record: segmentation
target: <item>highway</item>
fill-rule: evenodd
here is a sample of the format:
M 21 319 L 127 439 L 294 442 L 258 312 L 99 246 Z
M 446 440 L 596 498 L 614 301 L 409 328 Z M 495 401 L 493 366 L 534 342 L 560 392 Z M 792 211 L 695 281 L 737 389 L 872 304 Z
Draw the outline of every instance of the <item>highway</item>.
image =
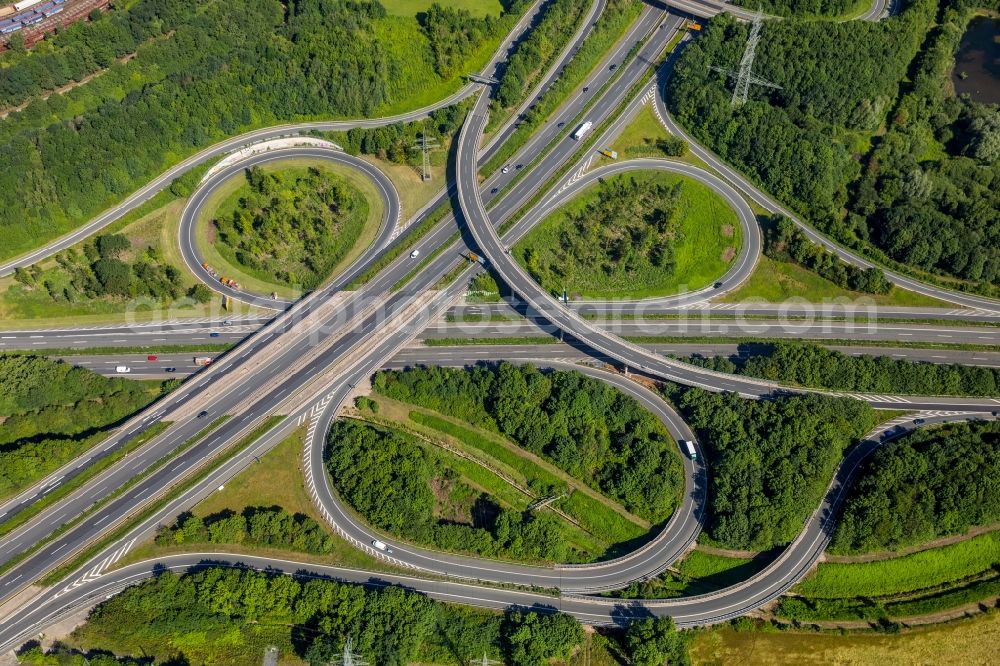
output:
M 401 256 L 356 293 L 339 293 L 345 284 L 366 267 L 362 263 L 286 311 L 161 402 L 131 420 L 107 442 L 59 471 L 61 484 L 123 444 L 155 420 L 173 421 L 172 428 L 6 537 L 0 549 L 0 563 L 31 552 L 0 578 L 0 597 L 7 597 L 136 513 L 223 448 L 245 436 L 271 412 L 289 415 L 280 425 L 92 559 L 64 586 L 42 592 L 25 610 L 0 623 L 0 645 L 6 649 L 56 616 L 151 573 L 149 561 L 113 571 L 111 566 L 160 523 L 211 491 L 302 424 L 310 429 L 304 454 L 311 491 L 329 522 L 352 543 L 369 551 L 372 532 L 336 502 L 322 466 L 322 443 L 328 425 L 359 383 L 401 350 L 450 307 L 465 289 L 462 278 L 439 290 L 434 287 L 458 264 L 462 243 L 448 242 L 453 228 L 448 217 L 416 244 L 425 261 Z M 685 502 L 662 532 L 642 550 L 598 566 L 546 569 L 443 555 L 397 543 L 392 558 L 373 552 L 394 564 L 452 577 L 563 588 L 560 599 L 519 591 L 346 570 L 245 556 L 222 558 L 289 571 L 304 569 L 352 580 L 393 580 L 439 597 L 491 607 L 528 606 L 561 609 L 593 623 L 611 623 L 651 613 L 670 614 L 681 627 L 715 623 L 745 613 L 784 592 L 809 569 L 826 546 L 843 493 L 861 461 L 885 439 L 881 430 L 851 450 L 840 467 L 823 501 L 799 536 L 773 564 L 752 579 L 712 595 L 665 601 L 623 601 L 572 594 L 610 589 L 661 570 L 680 555 L 697 535 L 704 472 L 689 465 Z M 789 390 L 777 384 L 715 373 L 671 360 L 612 334 L 542 291 L 505 251 L 511 241 L 540 219 L 551 199 L 542 198 L 501 241 L 495 227 L 517 214 L 548 179 L 575 158 L 578 146 L 557 124 L 555 119 L 575 120 L 589 104 L 588 116 L 599 126 L 646 76 L 645 63 L 654 61 L 682 20 L 647 8 L 629 35 L 610 57 L 615 62 L 646 34 L 651 37 L 615 78 L 605 66 L 597 69 L 590 84 L 607 90 L 594 102 L 578 91 L 512 160 L 526 165 L 531 177 L 479 180 L 480 143 L 489 97 L 481 94 L 459 137 L 456 158 L 456 193 L 461 211 L 460 223 L 499 276 L 534 312 L 599 356 L 654 377 L 713 390 L 733 391 L 752 398 Z M 989 399 L 852 395 L 880 408 L 934 411 L 929 423 L 989 413 L 999 404 Z M 995 302 L 927 287 L 922 292 L 965 307 L 998 313 Z M 0 521 L 8 519 L 49 492 L 43 483 L 0 507 Z M 736 262 L 730 281 L 739 284 L 760 252 L 752 246 L 755 226 L 749 222 L 745 258 Z M 685 434 L 683 424 L 653 395 L 640 398 L 678 434 Z M 31 553 L 57 527 L 102 500 L 107 500 L 82 521 Z M 662 307 L 703 307 L 705 292 L 676 296 Z M 178 449 L 222 413 L 232 417 L 178 454 Z M 167 567 L 188 567 L 204 555 L 163 559 Z M 617 375 L 599 373 L 638 397 L 644 392 Z M 638 97 L 607 132 L 618 131 L 638 106 Z M 500 190 L 487 214 L 480 189 Z M 136 475 L 172 453 L 177 455 L 143 478 Z M 459 353 L 452 349 L 415 353 L 425 359 Z M 170 323 L 181 336 L 204 332 Z M 416 273 L 401 290 L 391 287 L 417 268 Z M 234 329 L 261 323 L 233 322 L 231 336 L 247 332 Z M 210 407 L 205 419 L 195 415 L 201 404 Z M 712 185 L 721 192 L 732 191 L 718 179 Z M 13 335 L 13 343 L 35 341 Z M 120 495 L 111 494 L 134 480 Z
M 56 480 L 64 483 L 98 460 L 117 450 L 155 419 L 179 423 L 129 456 L 127 464 L 118 463 L 79 490 L 49 507 L 27 525 L 9 534 L 0 553 L 0 563 L 27 553 L 56 527 L 112 493 L 133 477 L 135 469 L 146 469 L 178 447 L 220 414 L 246 415 L 232 418 L 202 442 L 184 452 L 185 459 L 200 460 L 242 436 L 269 413 L 292 400 L 309 408 L 314 398 L 302 394 L 302 387 L 317 382 L 328 384 L 350 370 L 354 358 L 386 358 L 385 349 L 398 348 L 415 335 L 435 312 L 424 298 L 436 281 L 451 269 L 458 256 L 458 248 L 440 255 L 422 272 L 425 282 L 416 281 L 390 296 L 389 289 L 419 263 L 404 254 L 357 293 L 335 296 L 354 275 L 346 274 L 283 313 L 255 335 L 166 398 L 133 419 L 107 441 L 0 507 L 0 521 L 9 519 L 47 494 Z M 92 514 L 86 524 L 64 532 L 44 548 L 38 549 L 0 577 L 0 597 L 6 597 L 81 548 L 115 523 L 95 520 Z M 180 470 L 187 471 L 192 465 L 167 466 L 99 510 L 119 521 L 159 495 Z M 511 215 L 532 192 L 537 183 L 522 181 L 496 207 Z M 446 219 L 415 246 L 427 257 L 452 234 Z M 636 39 L 650 32 L 663 17 L 661 13 L 646 10 L 631 33 Z M 517 154 L 527 163 L 546 146 L 532 141 Z M 579 92 L 560 110 L 561 114 L 576 114 L 584 102 Z M 193 418 L 200 400 L 209 400 L 208 419 Z M 612 77 L 604 67 L 592 78 L 592 83 Z M 555 169 L 560 157 L 550 155 L 546 157 Z M 630 48 L 626 41 L 614 53 L 625 52 Z M 296 417 L 285 421 L 294 427 Z M 364 349 L 375 344 L 375 352 Z
M 800 536 L 770 565 L 749 580 L 711 594 L 668 600 L 621 600 L 613 598 L 565 594 L 557 596 L 521 589 L 491 587 L 461 580 L 435 579 L 411 575 L 366 571 L 257 556 L 228 554 L 223 550 L 160 557 L 113 569 L 99 564 L 47 598 L 0 623 L 0 650 L 6 651 L 60 619 L 100 601 L 163 570 L 182 572 L 203 566 L 240 566 L 304 577 L 320 577 L 378 587 L 397 585 L 443 601 L 494 609 L 514 609 L 569 613 L 586 623 L 600 625 L 625 624 L 629 619 L 669 614 L 681 628 L 717 623 L 745 613 L 782 594 L 812 566 L 829 541 L 834 516 L 852 477 L 866 458 L 882 443 L 912 430 L 912 423 L 888 423 L 854 448 L 838 469 L 820 507 L 812 515 Z M 240 472 L 241 468 L 225 470 L 227 476 L 213 476 L 181 501 L 172 504 L 128 535 L 125 544 L 152 533 L 159 519 L 177 513 L 184 505 L 212 493 L 213 486 Z M 926 415 L 926 425 L 966 419 L 963 415 Z
M 822 327 L 828 322 L 846 334 L 855 331 L 878 336 L 877 328 L 889 324 L 899 330 L 900 340 L 915 336 L 902 334 L 924 331 L 930 327 L 945 327 L 944 335 L 958 335 L 967 343 L 990 344 L 978 335 L 989 335 L 993 329 L 986 324 L 1000 324 L 1000 315 L 967 309 L 887 307 L 852 303 L 820 305 L 802 303 L 776 304 L 700 304 L 676 307 L 659 302 L 570 302 L 567 307 L 600 324 L 611 326 L 613 321 L 649 322 L 655 328 L 671 320 L 679 330 L 685 324 L 707 333 L 716 330 L 728 334 L 765 335 L 778 337 L 786 326 L 797 335 L 803 334 L 802 325 Z M 103 325 L 88 328 L 44 329 L 0 331 L 0 349 L 37 351 L 96 348 L 139 348 L 153 353 L 176 346 L 199 346 L 217 344 L 236 344 L 268 323 L 274 317 L 248 316 L 228 319 L 200 319 Z M 542 322 L 540 314 L 519 303 L 499 303 L 456 305 L 447 310 L 444 318 L 458 329 L 460 323 L 507 323 L 499 320 Z M 438 322 L 430 332 L 440 331 L 443 322 Z M 932 340 L 921 334 L 925 340 L 948 343 L 948 339 Z
M 697 319 L 674 320 L 670 319 L 586 319 L 593 327 L 616 335 L 628 337 L 744 337 L 784 339 L 880 341 L 905 343 L 1000 345 L 1000 329 L 993 327 L 966 327 L 935 324 L 920 324 L 826 320 L 817 322 L 807 321 L 756 319 L 751 320 Z M 540 316 L 529 320 L 498 322 L 439 322 L 430 326 L 420 337 L 427 339 L 520 337 L 558 334 L 560 328 Z
M 429 347 L 417 344 L 403 348 L 387 362 L 386 366 L 395 368 L 422 365 L 464 365 L 471 357 L 475 360 L 484 359 L 539 362 L 546 360 L 578 361 L 591 359 L 603 362 L 613 361 L 593 354 L 566 343 L 551 344 L 485 344 Z M 184 377 L 201 369 L 193 363 L 194 353 L 159 355 L 155 361 L 148 361 L 146 353 L 59 356 L 54 357 L 107 376 L 117 376 L 116 367 L 124 364 L 131 369 L 130 377 L 138 378 L 167 379 L 173 377 Z M 893 359 L 944 364 L 956 363 L 965 365 L 1000 368 L 1000 352 L 971 352 L 962 350 L 905 348 L 901 347 L 823 345 L 828 348 L 849 355 L 885 356 Z M 656 353 L 681 357 L 694 356 L 744 356 L 767 345 L 748 343 L 743 345 L 705 341 L 697 343 L 668 343 L 643 345 Z M 215 357 L 217 353 L 205 352 L 197 355 Z M 175 368 L 169 373 L 166 368 Z

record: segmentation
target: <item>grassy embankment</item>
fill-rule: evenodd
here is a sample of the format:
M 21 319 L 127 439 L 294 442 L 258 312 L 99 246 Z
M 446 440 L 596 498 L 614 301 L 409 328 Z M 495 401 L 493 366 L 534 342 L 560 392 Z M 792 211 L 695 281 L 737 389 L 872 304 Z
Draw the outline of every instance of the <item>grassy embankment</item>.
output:
M 634 179 L 638 182 L 659 184 L 668 187 L 681 184 L 677 216 L 677 242 L 673 249 L 674 263 L 658 267 L 640 260 L 637 269 L 617 275 L 572 264 L 558 266 L 563 275 L 557 279 L 549 270 L 541 281 L 544 289 L 561 293 L 564 287 L 571 294 L 584 298 L 645 298 L 668 295 L 707 286 L 724 274 L 737 255 L 742 241 L 741 230 L 735 214 L 720 197 L 703 184 L 674 174 L 636 172 L 607 179 L 613 181 Z M 526 255 L 530 249 L 540 257 L 551 256 L 560 246 L 560 239 L 564 233 L 573 233 L 572 218 L 582 214 L 587 207 L 599 202 L 598 186 L 593 186 L 582 193 L 571 202 L 544 220 L 514 247 L 514 254 L 523 265 L 527 265 Z
M 295 432 L 227 483 L 223 490 L 214 493 L 193 507 L 190 513 L 201 518 L 228 511 L 238 514 L 248 507 L 265 507 L 278 506 L 293 514 L 304 514 L 329 529 L 306 490 L 302 465 L 302 450 L 304 430 Z M 136 547 L 123 559 L 122 564 L 173 553 L 210 551 L 260 554 L 302 561 L 375 570 L 391 570 L 377 560 L 363 553 L 334 534 L 332 538 L 334 546 L 330 552 L 322 555 L 308 554 L 287 549 L 247 547 L 236 544 L 191 544 L 164 546 L 150 541 Z
M 989 604 L 1000 594 L 1000 533 L 986 533 L 966 540 L 897 557 L 866 562 L 836 563 L 821 563 L 815 571 L 792 590 L 796 595 L 785 599 L 775 608 L 777 616 L 804 621 L 854 621 L 905 620 L 910 617 L 946 613 L 953 609 L 981 602 Z
M 269 293 L 273 291 L 286 298 L 301 296 L 301 291 L 292 286 L 277 280 L 271 274 L 238 263 L 234 248 L 219 241 L 212 220 L 231 217 L 240 206 L 240 201 L 250 193 L 251 189 L 245 174 L 241 173 L 228 180 L 209 197 L 196 222 L 196 241 L 199 251 L 211 267 L 222 275 L 234 279 L 246 290 L 258 293 Z M 350 237 L 343 240 L 351 247 L 324 280 L 332 279 L 355 260 L 370 246 L 377 236 L 385 215 L 385 206 L 374 183 L 366 176 L 348 167 L 318 159 L 296 158 L 261 165 L 260 170 L 266 174 L 279 174 L 290 185 L 296 178 L 303 177 L 309 168 L 319 169 L 326 179 L 346 187 L 350 197 L 361 197 L 367 205 L 354 212 L 364 220 L 345 219 L 345 226 L 351 227 Z M 304 257 L 291 257 L 293 261 L 298 262 Z

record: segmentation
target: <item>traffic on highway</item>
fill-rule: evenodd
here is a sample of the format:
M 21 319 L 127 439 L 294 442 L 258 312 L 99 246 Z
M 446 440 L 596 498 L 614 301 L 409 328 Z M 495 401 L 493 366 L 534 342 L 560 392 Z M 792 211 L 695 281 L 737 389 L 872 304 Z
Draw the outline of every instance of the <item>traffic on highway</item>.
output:
M 850 264 L 865 268 L 875 264 L 825 237 L 685 133 L 666 111 L 663 82 L 674 65 L 667 48 L 686 41 L 689 21 L 727 11 L 744 20 L 752 13 L 709 0 L 650 3 L 576 89 L 491 173 L 483 168 L 516 136 L 519 116 L 537 103 L 586 41 L 607 3 L 593 0 L 578 30 L 510 117 L 486 134 L 496 87 L 512 44 L 529 31 L 542 2 L 534 2 L 473 81 L 436 103 L 392 117 L 281 125 L 238 136 L 197 152 L 69 235 L 0 266 L 0 276 L 55 255 L 116 222 L 197 165 L 272 138 L 393 125 L 419 119 L 464 100 L 471 105 L 452 151 L 449 181 L 408 219 L 402 194 L 389 173 L 373 161 L 334 148 L 300 145 L 252 154 L 204 178 L 185 202 L 176 234 L 182 260 L 190 274 L 217 294 L 252 307 L 249 314 L 50 328 L 2 327 L 0 352 L 33 352 L 117 378 L 179 380 L 179 386 L 118 425 L 107 438 L 0 505 L 0 584 L 0 651 L 9 651 L 62 619 L 164 570 L 187 571 L 212 563 L 382 586 L 401 585 L 441 600 L 489 608 L 550 608 L 599 626 L 667 614 L 682 628 L 716 624 L 758 609 L 788 591 L 812 569 L 828 546 L 847 492 L 865 462 L 884 444 L 931 425 L 996 419 L 1000 404 L 996 398 L 826 391 L 713 370 L 683 361 L 684 357 L 745 355 L 765 341 L 811 339 L 848 355 L 886 356 L 916 361 L 1000 368 L 1000 300 L 951 290 L 887 269 L 888 281 L 943 305 L 898 306 L 732 303 L 724 301 L 750 279 L 762 256 L 764 243 L 756 209 L 784 213 L 811 239 Z M 631 552 L 589 564 L 540 566 L 449 553 L 414 545 L 368 525 L 336 492 L 325 466 L 324 445 L 331 426 L 379 369 L 427 365 L 461 367 L 503 361 L 580 372 L 631 397 L 656 417 L 677 443 L 683 466 L 683 495 L 670 518 Z M 800 393 L 848 396 L 882 410 L 906 410 L 868 433 L 839 463 L 821 502 L 779 556 L 751 578 L 708 594 L 664 600 L 617 599 L 602 595 L 660 575 L 690 550 L 704 528 L 711 464 L 703 443 L 659 392 L 649 387 L 662 381 L 759 400 Z M 742 242 L 725 273 L 703 288 L 647 299 L 570 301 L 545 290 L 510 249 L 588 188 L 615 176 L 639 172 L 678 175 L 712 190 L 734 212 Z M 355 173 L 376 190 L 384 213 L 374 238 L 341 272 L 301 298 L 281 298 L 220 279 L 198 246 L 197 223 L 232 178 L 247 169 L 290 157 L 326 161 Z M 330 530 L 364 553 L 407 573 L 374 572 L 227 552 L 175 554 L 121 564 L 135 547 L 227 483 L 301 427 L 307 432 L 301 462 L 310 499 Z M 643 109 L 653 109 L 666 131 L 686 140 L 700 164 L 663 158 L 610 156 L 609 148 Z M 463 303 L 470 279 L 487 270 L 505 290 L 501 303 Z M 860 19 L 877 20 L 889 10 L 879 0 Z M 37 584 L 60 571 L 58 583 Z

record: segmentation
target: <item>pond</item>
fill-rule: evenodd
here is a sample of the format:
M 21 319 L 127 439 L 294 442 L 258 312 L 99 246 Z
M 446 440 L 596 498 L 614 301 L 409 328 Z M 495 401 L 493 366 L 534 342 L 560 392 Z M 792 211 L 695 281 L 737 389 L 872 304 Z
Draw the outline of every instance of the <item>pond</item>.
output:
M 956 58 L 952 79 L 957 94 L 967 93 L 973 100 L 984 103 L 1000 103 L 1000 40 L 1000 20 L 988 18 L 975 18 L 970 24 L 962 39 Z

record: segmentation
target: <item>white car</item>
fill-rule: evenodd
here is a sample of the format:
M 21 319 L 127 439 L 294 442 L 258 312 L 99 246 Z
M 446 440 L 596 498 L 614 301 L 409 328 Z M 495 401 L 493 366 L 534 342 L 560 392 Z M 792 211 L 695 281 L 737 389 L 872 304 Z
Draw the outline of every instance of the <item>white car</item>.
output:
M 126 374 L 131 372 L 130 367 L 122 365 L 120 366 L 116 366 L 115 371 L 116 373 L 121 374 Z
M 509 164 L 508 166 L 504 166 L 501 170 L 502 175 L 503 174 L 507 174 L 508 173 L 510 169 Z
M 392 549 L 385 543 L 377 539 L 372 541 L 372 545 L 377 549 L 386 553 L 391 554 L 393 553 Z
M 419 255 L 419 250 L 415 249 L 410 255 L 410 258 L 417 258 Z

